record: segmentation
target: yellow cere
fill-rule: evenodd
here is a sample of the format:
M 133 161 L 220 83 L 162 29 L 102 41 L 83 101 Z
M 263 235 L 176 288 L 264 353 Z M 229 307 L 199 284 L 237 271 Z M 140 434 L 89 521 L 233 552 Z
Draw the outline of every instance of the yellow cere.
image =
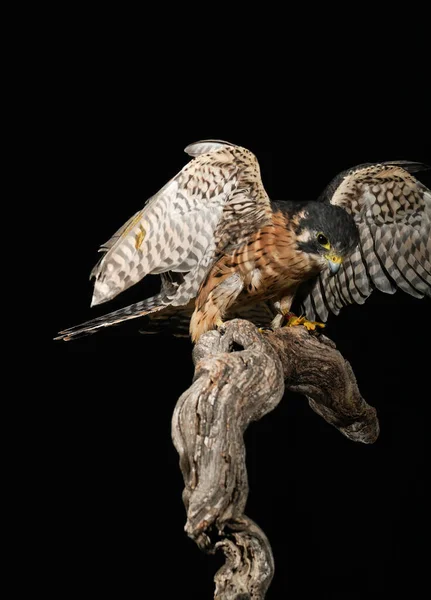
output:
M 325 255 L 325 258 L 336 264 L 340 264 L 344 261 L 343 260 L 340 256 L 327 254 L 329 255 Z

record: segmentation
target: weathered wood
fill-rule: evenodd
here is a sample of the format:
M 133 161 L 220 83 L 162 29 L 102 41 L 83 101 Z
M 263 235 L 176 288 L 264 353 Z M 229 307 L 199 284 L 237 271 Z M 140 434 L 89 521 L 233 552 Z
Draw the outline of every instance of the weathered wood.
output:
M 261 529 L 244 514 L 248 493 L 243 434 L 250 422 L 258 420 L 277 406 L 286 389 L 305 394 L 313 410 L 352 440 L 372 444 L 377 438 L 379 429 L 376 411 L 361 398 L 352 369 L 328 338 L 311 334 L 303 326 L 262 333 L 248 321 L 234 320 L 227 323 L 223 333 L 212 331 L 202 336 L 194 350 L 195 376 L 192 386 L 179 399 L 173 416 L 172 431 L 173 440 L 180 457 L 180 465 L 185 483 L 183 499 L 187 512 L 186 533 L 206 552 L 224 551 L 226 561 L 215 577 L 215 598 L 219 600 L 256 600 L 263 599 L 273 577 L 274 565 L 270 544 Z

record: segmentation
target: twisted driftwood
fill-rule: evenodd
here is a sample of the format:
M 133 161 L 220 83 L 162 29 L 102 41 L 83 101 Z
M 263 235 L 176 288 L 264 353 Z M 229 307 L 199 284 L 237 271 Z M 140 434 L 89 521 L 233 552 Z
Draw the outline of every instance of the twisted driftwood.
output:
M 218 549 L 224 550 L 226 562 L 215 576 L 215 599 L 220 600 L 254 600 L 263 599 L 273 577 L 274 565 L 270 544 L 262 530 L 244 514 L 248 491 L 243 434 L 250 422 L 258 420 L 277 406 L 286 389 L 305 394 L 312 409 L 354 442 L 373 443 L 378 437 L 379 427 L 375 409 L 367 404 L 360 395 L 352 369 L 327 337 L 311 335 L 304 327 L 285 328 L 269 333 L 262 333 L 251 323 L 241 320 L 227 322 L 224 333 L 212 331 L 201 337 L 192 355 L 196 367 L 193 385 L 179 399 L 174 413 L 172 427 L 173 440 L 180 457 L 180 465 L 185 483 L 183 499 L 187 512 L 186 532 L 202 550 L 213 553 Z

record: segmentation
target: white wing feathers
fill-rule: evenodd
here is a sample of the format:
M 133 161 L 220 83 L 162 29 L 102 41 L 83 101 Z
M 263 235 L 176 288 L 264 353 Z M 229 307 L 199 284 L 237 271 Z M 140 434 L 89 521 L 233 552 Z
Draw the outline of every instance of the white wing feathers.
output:
M 96 279 L 92 305 L 102 304 L 136 283 L 148 274 L 159 274 L 169 271 L 187 274 L 172 301 L 173 305 L 182 305 L 194 298 L 214 259 L 218 240 L 215 233 L 222 218 L 224 207 L 230 202 L 235 202 L 234 192 L 240 193 L 243 188 L 247 190 L 250 184 L 243 173 L 258 173 L 257 162 L 252 154 L 237 146 L 218 141 L 205 141 L 191 145 L 185 150 L 196 158 L 186 165 L 179 174 L 147 202 L 146 206 L 124 225 L 100 250 L 107 253 L 93 270 L 92 274 Z M 252 165 L 248 172 L 244 165 L 244 160 Z M 235 212 L 232 208 L 226 217 Z
M 216 152 L 215 151 L 227 146 L 234 146 L 234 145 L 224 141 L 218 140 L 206 140 L 193 143 L 186 147 L 184 151 L 189 155 L 193 157 L 199 156 L 203 154 Z

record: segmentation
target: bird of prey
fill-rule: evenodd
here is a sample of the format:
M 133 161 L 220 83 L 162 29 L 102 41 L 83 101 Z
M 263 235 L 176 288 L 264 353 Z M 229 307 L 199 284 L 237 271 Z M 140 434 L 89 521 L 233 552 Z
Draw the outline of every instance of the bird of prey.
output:
M 97 305 L 110 300 L 149 274 L 161 274 L 161 291 L 155 296 L 61 332 L 59 339 L 68 340 L 126 320 L 147 316 L 157 322 L 188 318 L 191 338 L 195 343 L 204 332 L 222 325 L 224 319 L 236 316 L 271 322 L 272 326 L 303 324 L 313 330 L 318 324 L 311 319 L 327 320 L 330 312 L 336 313 L 348 303 L 363 303 L 375 288 L 391 294 L 398 288 L 416 297 L 431 296 L 431 192 L 411 174 L 426 167 L 422 164 L 406 161 L 360 165 L 340 174 L 332 181 L 318 200 L 307 202 L 271 202 L 262 184 L 258 160 L 248 149 L 226 142 L 209 140 L 191 144 L 185 151 L 194 158 L 108 241 L 99 250 L 105 254 L 92 272 L 95 281 L 92 305 Z M 293 300 L 299 292 L 306 317 L 296 318 L 290 312 Z

